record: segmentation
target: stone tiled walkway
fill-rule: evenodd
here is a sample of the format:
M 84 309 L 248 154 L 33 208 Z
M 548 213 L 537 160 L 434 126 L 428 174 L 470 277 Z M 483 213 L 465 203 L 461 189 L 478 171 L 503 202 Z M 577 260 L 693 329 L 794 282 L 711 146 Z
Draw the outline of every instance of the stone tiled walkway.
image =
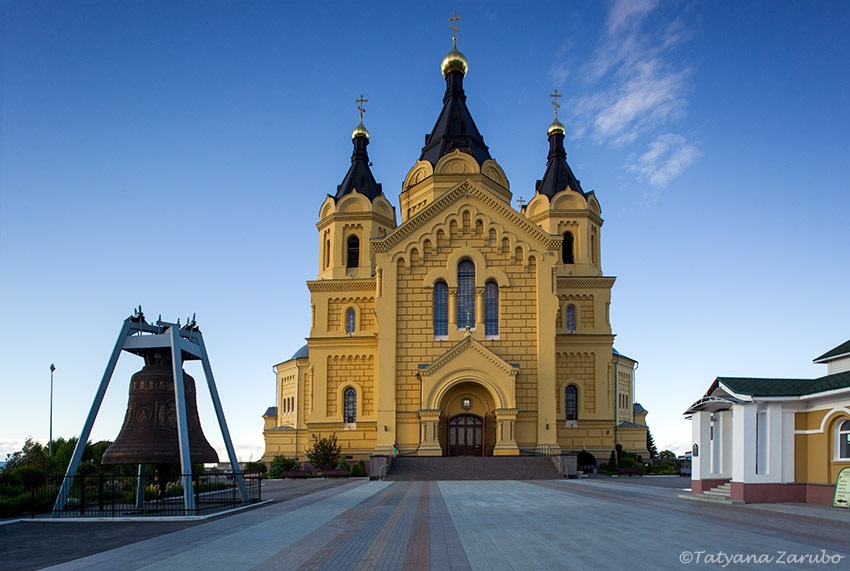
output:
M 718 554 L 763 556 L 756 568 L 809 569 L 850 569 L 850 512 L 817 506 L 714 506 L 678 498 L 679 490 L 672 486 L 605 481 L 543 481 L 371 482 L 359 480 L 205 523 L 60 564 L 56 569 L 502 569 L 648 569 L 694 567 L 724 568 Z M 777 562 L 782 553 L 809 556 L 803 564 L 783 565 Z M 824 552 L 832 558 L 824 563 L 811 559 Z

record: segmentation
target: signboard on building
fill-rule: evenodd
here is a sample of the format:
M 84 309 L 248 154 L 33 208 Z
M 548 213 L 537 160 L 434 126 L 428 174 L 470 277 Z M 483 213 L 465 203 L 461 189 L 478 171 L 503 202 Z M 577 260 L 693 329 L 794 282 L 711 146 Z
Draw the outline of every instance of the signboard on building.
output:
M 837 479 L 833 502 L 833 507 L 850 508 L 850 467 L 845 467 L 840 471 Z

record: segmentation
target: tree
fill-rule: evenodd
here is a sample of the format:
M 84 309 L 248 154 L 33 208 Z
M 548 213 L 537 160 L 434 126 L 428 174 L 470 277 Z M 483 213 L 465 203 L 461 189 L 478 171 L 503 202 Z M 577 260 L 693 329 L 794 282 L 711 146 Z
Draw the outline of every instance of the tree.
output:
M 261 461 L 249 461 L 244 464 L 243 473 L 254 473 L 265 474 L 268 470 L 268 469 L 265 463 Z
M 673 452 L 669 450 L 664 450 L 659 454 L 659 458 L 663 460 L 676 460 L 677 458 L 676 454 Z
M 651 432 L 648 427 L 647 429 L 646 444 L 650 459 L 654 459 L 658 457 L 658 451 L 652 435 L 651 436 Z
M 314 443 L 312 447 L 306 451 L 306 456 L 311 464 L 321 471 L 332 469 L 335 467 L 341 455 L 342 449 L 339 445 L 335 433 L 328 437 L 319 438 L 314 433 L 313 437 Z

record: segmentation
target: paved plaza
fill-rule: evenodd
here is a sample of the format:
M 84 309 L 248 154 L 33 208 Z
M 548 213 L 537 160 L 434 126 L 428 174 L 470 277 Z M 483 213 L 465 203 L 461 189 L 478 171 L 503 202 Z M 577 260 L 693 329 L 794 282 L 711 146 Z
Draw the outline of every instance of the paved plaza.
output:
M 390 569 L 680 569 L 685 568 L 850 569 L 850 511 L 810 505 L 713 505 L 677 497 L 688 480 L 673 478 L 638 478 L 526 481 L 379 482 L 366 480 L 269 482 L 263 496 L 275 499 L 268 504 L 202 521 L 166 522 L 77 522 L 35 521 L 0 526 L 0 568 L 11 569 Z

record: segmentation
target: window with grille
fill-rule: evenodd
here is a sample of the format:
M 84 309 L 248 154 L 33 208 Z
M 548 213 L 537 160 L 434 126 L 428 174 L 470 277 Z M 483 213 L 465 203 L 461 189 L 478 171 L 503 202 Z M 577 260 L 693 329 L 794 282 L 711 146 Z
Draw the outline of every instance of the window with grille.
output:
M 359 237 L 351 235 L 347 241 L 347 259 L 346 268 L 357 268 L 359 265 Z
M 356 312 L 353 308 L 349 308 L 346 312 L 346 324 L 345 329 L 347 334 L 352 334 L 355 332 L 356 316 Z
M 838 458 L 844 460 L 850 460 L 850 420 L 846 420 L 839 424 L 837 432 L 838 446 Z
M 493 280 L 486 282 L 484 292 L 484 307 L 485 337 L 495 337 L 499 335 L 499 285 Z
M 567 421 L 573 421 L 577 420 L 578 405 L 577 396 L 577 389 L 574 385 L 570 385 L 565 388 L 565 417 Z
M 344 393 L 344 423 L 356 423 L 356 392 L 354 388 L 348 387 Z
M 569 305 L 566 310 L 566 328 L 568 332 L 573 333 L 576 331 L 576 310 L 575 306 Z
M 445 281 L 439 281 L 434 285 L 433 302 L 433 318 L 434 336 L 438 338 L 447 338 L 448 334 L 448 287 Z
M 475 267 L 473 262 L 468 259 L 464 259 L 458 265 L 457 321 L 458 328 L 462 329 L 467 327 L 474 328 L 476 323 L 475 306 Z

